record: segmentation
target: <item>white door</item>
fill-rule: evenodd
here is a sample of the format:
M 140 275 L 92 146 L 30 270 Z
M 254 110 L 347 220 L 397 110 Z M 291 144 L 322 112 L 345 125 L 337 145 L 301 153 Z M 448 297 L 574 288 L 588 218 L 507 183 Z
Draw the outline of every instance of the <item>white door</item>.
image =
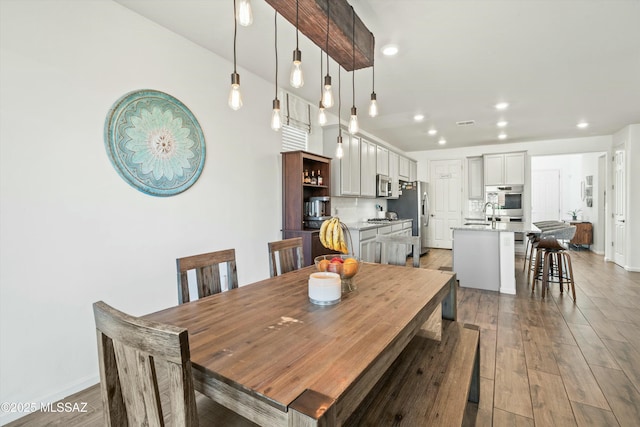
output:
M 625 196 L 626 192 L 625 169 L 625 151 L 616 151 L 614 159 L 615 160 L 614 183 L 614 208 L 613 213 L 614 227 L 613 238 L 614 255 L 613 258 L 615 263 L 623 267 L 625 263 Z
M 429 230 L 432 247 L 452 249 L 452 232 L 451 227 L 459 226 L 462 217 L 461 204 L 462 187 L 461 182 L 462 160 L 443 160 L 430 162 L 430 177 L 432 193 L 430 196 L 432 206 L 430 214 L 431 218 Z
M 531 222 L 551 220 L 560 220 L 560 195 L 559 191 L 560 185 L 560 170 L 534 170 L 532 173 Z

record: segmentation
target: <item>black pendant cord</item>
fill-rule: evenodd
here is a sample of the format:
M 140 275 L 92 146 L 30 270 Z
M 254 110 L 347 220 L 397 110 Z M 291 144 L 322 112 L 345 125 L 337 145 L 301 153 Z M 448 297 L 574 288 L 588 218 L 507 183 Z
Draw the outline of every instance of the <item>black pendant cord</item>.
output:
M 353 6 L 351 6 L 352 12 L 352 69 L 352 100 L 353 104 L 352 107 L 355 108 L 355 51 L 355 12 Z
M 375 53 L 372 58 L 372 93 L 375 93 Z M 373 42 L 374 37 L 373 34 L 373 33 L 370 32 L 371 38 Z M 373 46 L 376 43 L 372 43 Z
M 339 127 L 338 125 L 339 131 L 339 135 L 340 139 L 342 137 L 341 126 L 341 69 L 340 65 L 337 66 L 339 67 L 338 74 L 338 121 Z
M 279 12 L 275 11 L 274 21 L 275 37 L 274 36 L 275 43 L 274 41 L 275 49 L 275 98 L 277 101 L 278 97 L 278 65 L 277 32 L 277 19 L 278 13 Z
M 322 104 L 323 85 L 323 52 L 321 48 L 320 53 L 320 63 L 321 67 L 320 80 L 321 84 L 320 87 L 320 96 L 321 102 Z
M 234 0 L 234 47 L 233 51 L 234 63 L 234 74 L 238 73 L 237 72 L 236 67 L 236 48 L 237 32 L 237 28 L 236 7 L 236 0 Z
M 329 36 L 330 14 L 330 0 L 327 0 L 327 18 L 326 39 L 326 50 L 325 48 L 326 55 L 327 71 L 327 75 L 329 75 L 330 74 L 329 69 Z
M 299 50 L 298 41 L 298 31 L 299 13 L 299 0 L 296 0 L 296 50 Z

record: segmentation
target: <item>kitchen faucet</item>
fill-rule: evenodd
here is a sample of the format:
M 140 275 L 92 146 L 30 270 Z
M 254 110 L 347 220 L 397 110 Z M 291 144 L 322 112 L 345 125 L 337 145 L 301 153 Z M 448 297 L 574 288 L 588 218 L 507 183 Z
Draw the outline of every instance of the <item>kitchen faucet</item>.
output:
M 488 202 L 484 204 L 483 210 L 486 216 L 488 214 L 486 209 L 490 206 L 492 209 L 491 221 L 492 223 L 492 228 L 496 228 L 496 221 L 495 212 L 497 207 L 497 203 Z

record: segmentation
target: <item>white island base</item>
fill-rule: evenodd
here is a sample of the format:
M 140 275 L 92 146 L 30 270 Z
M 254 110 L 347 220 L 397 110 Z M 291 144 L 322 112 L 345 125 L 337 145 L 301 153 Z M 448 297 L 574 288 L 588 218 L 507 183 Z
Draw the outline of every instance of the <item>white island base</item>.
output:
M 507 294 L 516 294 L 515 279 L 515 255 L 514 232 L 493 229 L 465 228 L 453 228 L 453 268 L 461 287 L 473 288 L 496 291 Z

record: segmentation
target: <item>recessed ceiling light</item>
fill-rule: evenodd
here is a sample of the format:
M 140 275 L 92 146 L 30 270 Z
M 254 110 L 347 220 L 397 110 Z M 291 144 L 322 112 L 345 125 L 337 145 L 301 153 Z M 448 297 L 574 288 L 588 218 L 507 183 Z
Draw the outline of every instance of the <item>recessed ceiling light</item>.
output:
M 587 128 L 589 125 L 589 123 L 584 121 L 577 123 L 577 127 L 581 129 Z
M 392 44 L 388 44 L 388 45 L 383 46 L 381 50 L 382 54 L 386 56 L 395 56 L 398 52 L 399 50 L 397 45 Z
M 506 139 L 507 137 L 508 136 L 504 133 L 500 133 L 498 136 L 499 139 L 502 140 Z
M 498 110 L 504 110 L 508 108 L 509 104 L 510 103 L 505 102 L 501 102 L 497 104 L 496 103 L 495 108 Z
M 429 135 L 433 135 L 432 136 L 437 134 L 437 130 L 435 129 L 430 129 L 428 132 Z
M 438 144 L 442 145 L 446 144 L 446 140 L 444 138 L 440 138 L 438 142 Z
M 419 122 L 424 120 L 424 115 L 422 114 L 417 114 L 413 116 L 414 120 L 414 121 Z
M 500 120 L 502 121 L 498 121 L 496 124 L 498 127 L 503 128 L 507 126 L 508 122 L 504 120 Z

